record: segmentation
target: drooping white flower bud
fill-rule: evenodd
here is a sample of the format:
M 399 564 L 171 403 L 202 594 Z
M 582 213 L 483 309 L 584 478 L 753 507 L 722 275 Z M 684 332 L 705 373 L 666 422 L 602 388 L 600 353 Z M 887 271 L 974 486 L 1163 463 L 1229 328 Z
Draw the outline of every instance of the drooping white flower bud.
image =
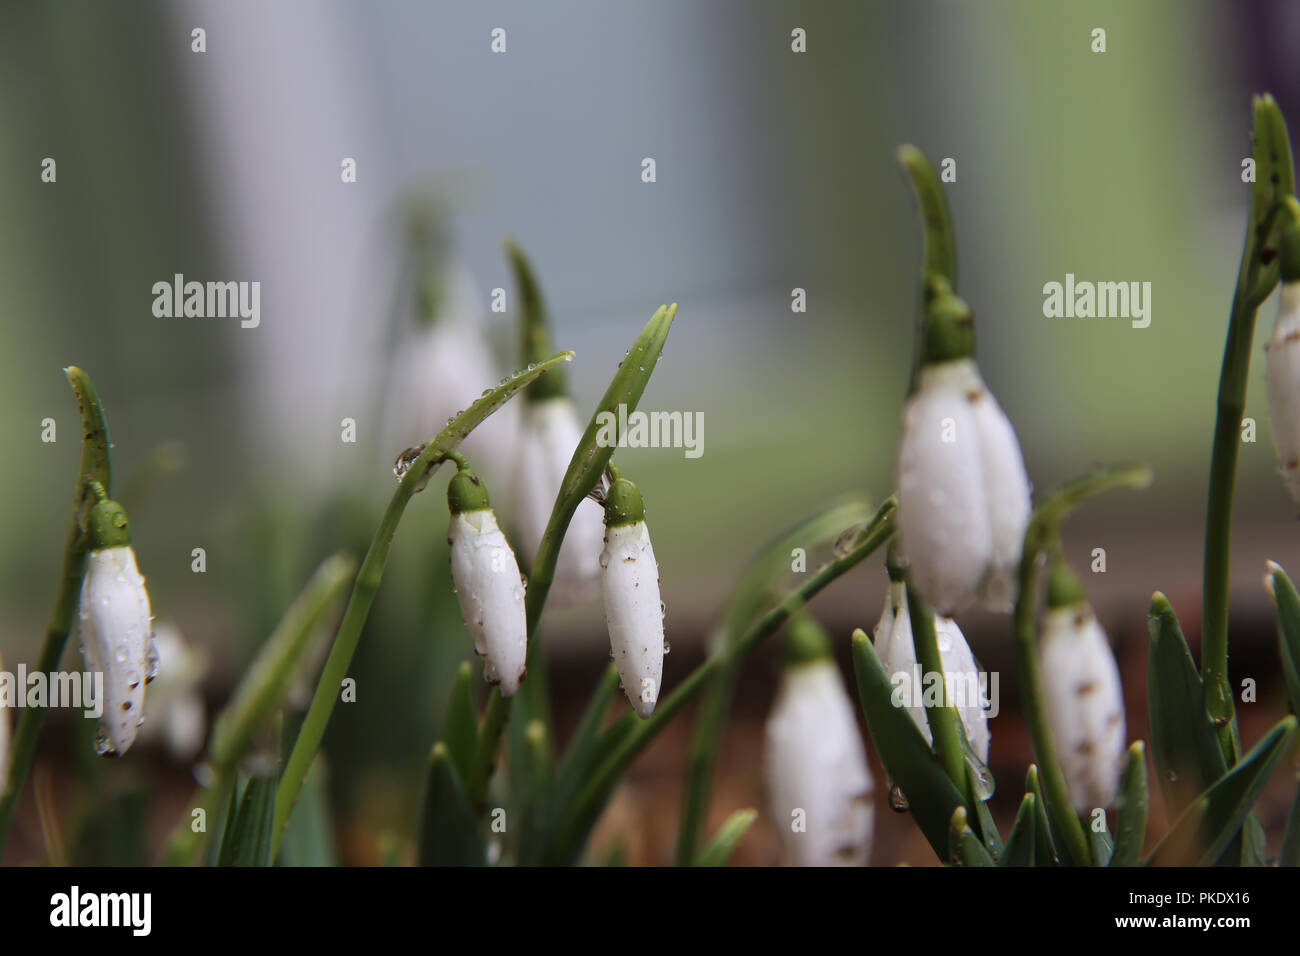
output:
M 1014 598 L 1014 577 L 1030 512 L 1030 488 L 1016 435 L 1007 417 L 985 385 L 973 358 L 969 310 L 957 297 L 943 293 L 930 305 L 927 346 L 914 391 L 905 405 L 897 467 L 898 525 L 903 547 L 910 561 L 912 582 L 939 614 L 953 614 L 979 597 L 992 610 L 1008 610 Z
M 603 598 L 612 654 L 626 695 L 637 715 L 644 719 L 653 712 L 661 687 L 664 651 L 664 614 L 660 591 L 659 572 L 646 524 L 642 499 L 635 484 L 618 476 L 606 494 L 604 550 L 599 553 Z
M 1278 466 L 1293 501 L 1300 507 L 1300 281 L 1285 281 L 1281 284 L 1279 310 L 1270 340 L 1266 345 L 1266 379 L 1270 420 Z
M 94 748 L 102 756 L 121 756 L 130 748 L 144 719 L 145 686 L 157 674 L 157 657 L 153 647 L 149 598 L 130 543 L 129 527 L 125 511 L 117 503 L 102 497 L 90 512 L 85 529 L 90 549 L 78 607 L 77 629 L 87 670 L 104 674 L 103 712 Z
M 1074 809 L 1081 815 L 1110 805 L 1118 790 L 1125 752 L 1125 723 L 1119 670 L 1105 634 L 1073 576 L 1062 567 L 1054 571 L 1049 583 L 1048 608 L 1043 621 L 1039 653 L 1039 666 L 1048 722 Z
M 522 544 L 527 554 L 534 555 L 542 540 L 566 472 L 583 432 L 573 402 L 563 394 L 532 401 L 526 394 L 521 414 L 521 431 L 518 444 L 519 464 L 516 474 L 516 512 Z M 594 597 L 600 572 L 599 557 L 604 530 L 599 505 L 584 498 L 573 514 L 558 556 L 549 597 L 560 607 L 585 603 Z
M 925 708 L 925 688 L 932 685 L 924 679 L 916 656 L 905 584 L 900 580 L 890 583 L 881 617 L 875 628 L 873 642 L 877 656 L 895 689 L 896 702 L 905 707 L 927 742 L 933 741 Z M 982 681 L 979 667 L 961 630 L 953 619 L 935 614 L 935 634 L 940 656 L 947 700 L 958 710 L 971 750 L 987 764 L 991 738 L 986 711 L 988 690 Z
M 798 614 L 790 621 L 789 655 L 765 730 L 764 775 L 771 814 L 789 857 L 798 866 L 865 865 L 869 859 L 874 827 L 873 782 L 852 703 L 822 634 L 819 649 L 810 634 L 796 640 L 796 628 L 821 630 L 811 619 Z
M 502 696 L 513 696 L 526 674 L 527 630 L 524 587 L 515 556 L 498 524 L 481 481 L 463 462 L 448 486 L 448 502 L 451 515 L 448 537 L 454 586 L 465 623 L 473 638 L 476 652 L 484 658 L 484 678 L 490 684 L 498 685 Z

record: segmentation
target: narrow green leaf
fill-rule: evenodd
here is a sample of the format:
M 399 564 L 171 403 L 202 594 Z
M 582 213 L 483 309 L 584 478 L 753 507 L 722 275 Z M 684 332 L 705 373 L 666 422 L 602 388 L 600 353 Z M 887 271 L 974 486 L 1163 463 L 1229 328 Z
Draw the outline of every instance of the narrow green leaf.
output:
M 1034 796 L 1035 832 L 1035 853 L 1036 865 L 1040 867 L 1061 866 L 1060 856 L 1057 849 L 1056 836 L 1047 807 L 1036 765 L 1031 764 L 1027 771 L 1025 787 L 1026 792 Z
M 1282 197 L 1295 194 L 1295 173 L 1290 141 L 1285 121 L 1273 97 L 1268 93 L 1255 97 L 1253 105 L 1252 135 L 1255 164 L 1255 180 L 1251 189 L 1251 221 L 1253 228 L 1245 257 L 1249 260 L 1252 247 L 1265 239 L 1257 230 L 1264 222 L 1269 207 Z
M 982 839 L 968 826 L 966 808 L 959 805 L 951 815 L 948 831 L 949 861 L 960 866 L 992 867 L 996 865 L 984 846 Z
M 1178 819 L 1145 861 L 1155 865 L 1208 865 L 1214 863 L 1237 834 L 1278 759 L 1285 751 L 1296 728 L 1296 717 L 1288 716 L 1279 721 L 1265 736 L 1231 771 L 1196 799 Z
M 852 653 L 860 703 L 873 743 L 890 779 L 903 793 L 913 817 L 940 859 L 949 860 L 949 826 L 957 808 L 965 814 L 963 798 L 933 754 L 906 710 L 892 705 L 893 687 L 866 634 L 859 629 L 852 635 Z
M 89 476 L 98 481 L 111 499 L 113 490 L 111 452 L 111 444 L 102 403 L 91 381 L 84 371 L 76 366 L 70 366 L 63 369 L 76 398 L 82 425 L 81 461 L 78 485 L 79 490 L 81 486 L 80 479 Z M 78 490 L 78 505 L 81 496 Z
M 1149 617 L 1148 696 L 1152 754 L 1158 778 L 1171 816 L 1179 815 L 1195 798 L 1223 775 L 1227 767 L 1205 710 L 1203 686 L 1175 613 L 1164 594 L 1157 592 L 1152 597 Z
M 1132 866 L 1139 862 L 1141 849 L 1145 838 L 1149 799 L 1145 757 L 1145 746 L 1142 741 L 1135 741 L 1128 750 L 1116 804 L 1117 819 L 1115 841 L 1108 865 L 1113 867 Z
M 1292 708 L 1295 713 L 1300 714 L 1300 595 L 1282 567 L 1270 562 L 1269 566 L 1268 589 L 1272 597 L 1277 611 L 1279 641 L 1279 655 Z
M 213 766 L 225 771 L 237 765 L 256 731 L 268 721 L 281 705 L 294 673 L 311 646 L 312 638 L 319 635 L 316 625 L 355 572 L 355 561 L 343 555 L 334 555 L 323 562 L 286 612 L 279 625 L 262 647 L 233 694 L 230 701 L 214 723 L 209 755 Z
M 288 822 L 276 861 L 277 865 L 289 867 L 328 867 L 340 865 L 334 838 L 328 793 L 328 776 L 325 755 L 321 753 L 314 762 L 305 779 L 294 813 Z
M 1000 867 L 1030 867 L 1035 865 L 1035 832 L 1037 825 L 1036 797 L 1031 793 L 1025 793 L 1004 850 L 997 862 Z
M 274 775 L 252 777 L 245 787 L 234 822 L 226 830 L 219 859 L 219 866 L 270 866 L 272 859 L 272 828 L 277 780 Z
M 757 811 L 753 809 L 743 809 L 734 812 L 725 820 L 713 837 L 701 850 L 696 859 L 696 865 L 703 867 L 722 867 L 728 863 L 735 849 L 757 817 Z
M 1289 812 L 1280 850 L 1279 861 L 1279 866 L 1292 867 L 1300 866 L 1300 787 L 1297 787 L 1296 795 Z
M 983 838 L 986 849 L 999 863 L 1004 847 L 998 829 L 985 800 L 975 799 L 977 829 Z M 963 740 L 968 756 L 966 767 L 968 790 L 972 795 L 978 792 L 974 766 L 969 760 L 973 753 L 963 733 Z
M 478 730 L 472 692 L 472 668 L 470 662 L 462 662 L 456 674 L 449 698 L 442 729 L 442 739 L 446 743 L 449 757 L 464 780 L 471 771 Z
M 466 795 L 464 787 L 445 743 L 439 741 L 432 749 L 423 803 L 423 814 L 418 841 L 420 866 L 480 866 L 485 864 L 485 848 L 479 826 Z
M 554 792 L 559 801 L 567 801 L 575 794 L 582 780 L 601 757 L 602 743 L 602 727 L 610 704 L 618 690 L 619 678 L 616 666 L 610 663 L 592 693 L 556 772 Z M 606 748 L 613 745 L 607 739 L 603 743 Z
M 1089 840 L 1093 866 L 1102 867 L 1108 866 L 1113 852 L 1113 841 L 1109 832 L 1104 816 L 1097 821 L 1102 826 L 1100 830 L 1095 829 L 1096 823 L 1089 821 L 1088 828 Z

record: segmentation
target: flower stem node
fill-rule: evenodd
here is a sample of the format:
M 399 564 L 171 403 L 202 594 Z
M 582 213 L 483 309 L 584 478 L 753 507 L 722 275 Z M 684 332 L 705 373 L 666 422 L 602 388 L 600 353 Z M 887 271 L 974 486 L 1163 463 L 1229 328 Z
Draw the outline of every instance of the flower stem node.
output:
M 104 675 L 104 704 L 94 748 L 102 756 L 121 756 L 131 747 L 144 720 L 145 685 L 156 676 L 158 659 L 154 649 L 149 598 L 130 543 L 129 524 L 125 510 L 116 502 L 105 498 L 101 487 L 91 486 L 99 499 L 85 519 L 84 532 L 90 550 L 78 605 L 77 627 L 87 671 Z
M 874 829 L 874 786 L 853 707 L 836 665 L 828 655 L 807 660 L 790 659 L 782 672 L 779 689 L 765 729 L 764 774 L 772 815 L 789 859 L 797 866 L 839 866 L 864 865 L 869 861 Z
M 451 515 L 448 537 L 450 547 L 453 583 L 464 621 L 473 638 L 476 653 L 484 658 L 484 677 L 489 684 L 498 685 L 502 696 L 509 697 L 515 693 L 526 674 L 527 631 L 525 605 L 525 589 L 515 556 L 498 524 L 482 481 L 461 459 L 457 473 L 448 484 L 448 504 Z
M 1043 620 L 1039 662 L 1047 720 L 1058 749 L 1061 768 L 1067 782 L 1072 806 L 1080 815 L 1111 804 L 1118 790 L 1125 750 L 1125 724 L 1119 671 L 1105 634 L 1089 605 L 1082 600 L 1052 605 L 1053 591 L 1049 580 L 1049 608 Z M 1056 597 L 1063 598 L 1065 593 L 1058 588 Z
M 946 280 L 931 276 L 927 286 L 927 299 L 922 327 L 921 366 L 974 358 L 975 341 L 974 320 L 972 311 L 967 304 L 953 293 Z
M 975 362 L 967 356 L 928 361 L 918 370 L 917 387 L 905 405 L 896 474 L 899 500 L 898 526 L 912 581 L 936 611 L 947 616 L 963 609 L 978 597 L 992 610 L 1009 611 L 1014 595 L 1014 577 L 1030 512 L 1030 487 L 1018 441 L 1009 420 L 983 382 Z M 954 317 L 952 334 L 927 332 L 927 356 L 960 355 L 961 351 L 939 343 L 957 335 Z M 934 319 L 938 326 L 949 320 Z
M 661 600 L 659 573 L 646 523 L 641 495 L 633 483 L 617 476 L 606 497 L 605 518 L 605 546 L 599 557 L 603 597 L 612 655 L 625 693 L 637 715 L 644 719 L 653 713 L 661 686 L 664 650 L 664 609 Z

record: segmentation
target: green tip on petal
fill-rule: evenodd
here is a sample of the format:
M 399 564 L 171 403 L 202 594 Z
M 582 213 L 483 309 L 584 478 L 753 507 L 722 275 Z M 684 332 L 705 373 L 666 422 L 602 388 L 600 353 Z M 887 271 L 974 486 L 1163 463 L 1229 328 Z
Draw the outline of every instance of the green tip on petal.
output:
M 831 658 L 832 650 L 829 635 L 818 621 L 807 612 L 800 612 L 793 615 L 787 623 L 784 649 L 786 665 L 801 665 Z
M 968 305 L 953 293 L 947 282 L 941 279 L 933 279 L 931 286 L 933 295 L 926 304 L 922 332 L 921 365 L 936 364 L 973 358 L 975 347 L 974 324 L 973 314 Z
M 125 510 L 121 505 L 114 501 L 105 499 L 97 503 L 91 510 L 86 520 L 86 534 L 90 550 L 99 551 L 113 548 L 129 546 L 131 542 L 129 522 Z
M 636 524 L 645 520 L 643 500 L 636 486 L 630 481 L 619 476 L 611 486 L 606 496 L 605 511 L 605 519 L 607 527 L 613 527 Z
M 490 508 L 489 497 L 485 486 L 477 474 L 467 467 L 461 467 L 448 484 L 447 497 L 449 509 L 452 515 L 468 512 L 488 510 Z
M 1047 605 L 1049 609 L 1069 607 L 1083 603 L 1086 599 L 1084 591 L 1078 579 L 1064 563 L 1060 562 L 1054 565 L 1050 571 L 1047 583 Z

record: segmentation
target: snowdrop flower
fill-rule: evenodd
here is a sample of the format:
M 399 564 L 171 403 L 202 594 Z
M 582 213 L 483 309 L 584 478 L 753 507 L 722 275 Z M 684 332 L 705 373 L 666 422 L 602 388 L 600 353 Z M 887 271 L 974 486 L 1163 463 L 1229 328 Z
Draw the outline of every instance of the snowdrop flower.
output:
M 514 554 L 499 527 L 482 482 L 459 455 L 452 453 L 447 456 L 458 463 L 458 471 L 449 484 L 447 496 L 451 515 L 448 542 L 450 546 L 453 582 L 464 620 L 473 638 L 476 653 L 484 658 L 484 677 L 489 684 L 498 685 L 502 696 L 513 696 L 526 674 L 527 629 L 524 586 Z
M 646 524 L 642 498 L 635 484 L 615 474 L 615 479 L 606 495 L 605 516 L 605 546 L 599 557 L 604 604 L 613 658 L 625 693 L 637 715 L 644 719 L 652 714 L 660 691 L 664 652 L 664 614 L 660 593 L 659 573 Z
M 949 292 L 941 290 L 928 308 L 922 340 L 922 360 L 914 389 L 905 406 L 897 465 L 898 527 L 910 563 L 912 582 L 939 614 L 950 614 L 966 607 L 978 596 L 993 610 L 1009 610 L 1014 596 L 1014 576 L 1030 511 L 1030 488 L 1018 442 L 1012 426 L 983 381 L 973 358 L 973 322 L 968 306 Z
M 1048 609 L 1043 622 L 1039 653 L 1039 664 L 1048 721 L 1074 809 L 1081 815 L 1110 805 L 1118 790 L 1125 751 L 1125 724 L 1119 671 L 1105 634 L 1072 574 L 1064 566 L 1055 568 L 1049 581 Z
M 891 567 L 891 580 L 881 617 L 875 628 L 873 644 L 877 655 L 894 688 L 895 703 L 905 707 L 927 742 L 933 742 L 924 703 L 925 686 L 915 652 L 905 584 L 901 579 L 893 580 Z M 986 690 L 981 681 L 980 669 L 958 625 L 950 618 L 935 614 L 935 632 L 948 700 L 958 710 L 971 750 L 987 765 L 991 738 L 986 711 Z
M 95 744 L 96 751 L 103 756 L 120 756 L 130 748 L 144 719 L 145 686 L 157 674 L 157 657 L 153 647 L 149 598 L 132 549 L 127 515 L 120 505 L 108 499 L 97 482 L 89 485 L 98 500 L 88 515 L 85 530 L 90 550 L 78 606 L 77 627 L 87 670 L 104 674 L 104 710 Z
M 168 622 L 161 622 L 154 629 L 154 646 L 158 661 L 159 677 L 151 686 L 145 712 L 147 720 L 138 737 L 143 742 L 160 738 L 171 755 L 179 760 L 186 760 L 195 756 L 203 746 L 207 724 L 206 707 L 199 687 L 208 667 L 207 655 L 200 649 L 187 644 L 176 626 Z
M 799 866 L 865 865 L 869 859 L 874 827 L 873 784 L 852 703 L 830 653 L 830 645 L 818 624 L 805 614 L 797 614 L 788 623 L 787 660 L 765 732 L 764 775 L 770 810 L 789 858 Z
M 1270 420 L 1278 465 L 1293 501 L 1300 507 L 1300 275 L 1284 275 L 1280 288 L 1279 309 L 1270 340 L 1266 345 L 1266 380 Z M 1286 273 L 1290 273 L 1289 262 L 1294 260 L 1296 252 L 1288 248 L 1288 239 L 1284 237 L 1282 262 Z

